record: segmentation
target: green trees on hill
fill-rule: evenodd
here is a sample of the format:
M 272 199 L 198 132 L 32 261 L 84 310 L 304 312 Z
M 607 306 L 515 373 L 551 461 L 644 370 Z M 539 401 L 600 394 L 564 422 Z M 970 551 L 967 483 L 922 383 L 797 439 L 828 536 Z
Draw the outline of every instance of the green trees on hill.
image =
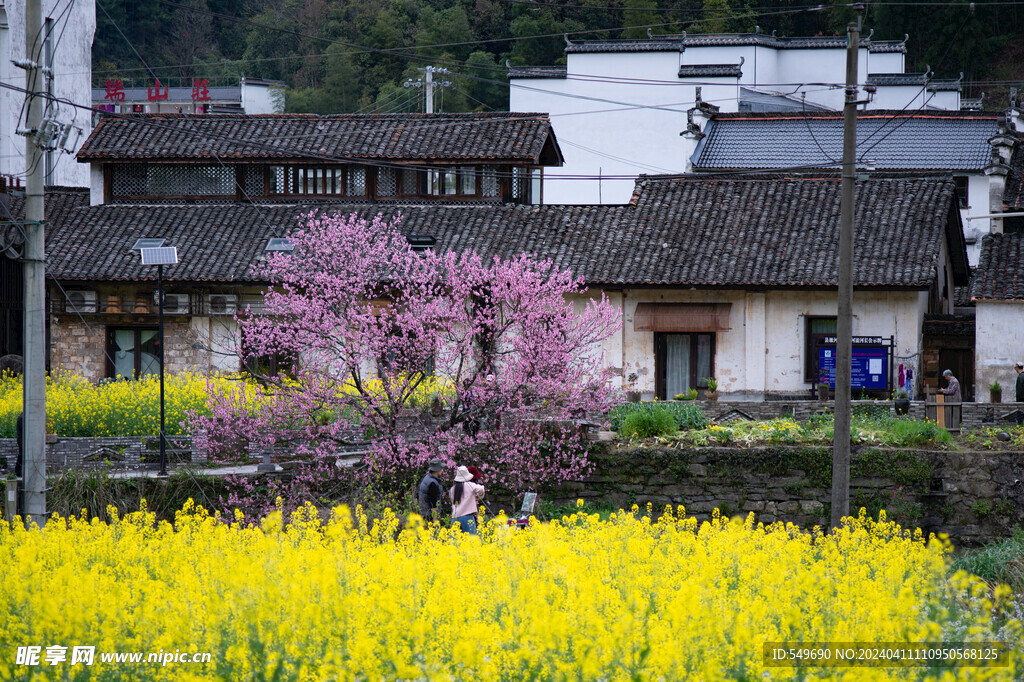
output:
M 416 68 L 428 65 L 450 68 L 452 85 L 436 98 L 445 111 L 508 109 L 505 60 L 515 65 L 549 65 L 564 63 L 564 33 L 573 38 L 639 38 L 651 33 L 707 32 L 778 31 L 779 35 L 838 34 L 853 15 L 847 2 L 819 5 L 799 0 L 623 0 L 193 0 L 105 0 L 97 12 L 97 29 L 93 56 L 95 81 L 117 77 L 143 83 L 151 78 L 117 28 L 121 29 L 164 84 L 188 84 L 197 76 L 219 85 L 236 81 L 240 75 L 280 80 L 288 84 L 287 109 L 325 113 L 364 111 L 423 111 L 422 89 L 401 87 L 404 81 L 422 76 Z M 874 39 L 901 39 L 909 33 L 907 71 L 922 70 L 930 64 L 940 77 L 956 77 L 962 70 L 970 84 L 965 97 L 987 92 L 989 106 L 1003 106 L 1005 83 L 990 82 L 1024 78 L 1024 64 L 1009 57 L 1024 46 L 1024 10 L 1020 6 L 975 4 L 972 15 L 965 0 L 938 7 L 923 2 L 888 5 L 883 0 L 869 5 L 864 18 L 865 29 L 875 28 Z

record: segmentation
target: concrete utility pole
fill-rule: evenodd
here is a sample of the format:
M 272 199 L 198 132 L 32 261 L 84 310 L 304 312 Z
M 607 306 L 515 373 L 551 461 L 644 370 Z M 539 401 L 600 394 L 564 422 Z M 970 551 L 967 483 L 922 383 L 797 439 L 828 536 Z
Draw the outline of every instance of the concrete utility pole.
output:
M 44 103 L 43 98 L 27 94 L 26 178 L 24 272 L 24 322 L 23 326 L 24 370 L 23 375 L 25 510 L 40 527 L 46 523 L 46 490 L 47 486 L 45 448 L 46 405 L 45 398 L 45 329 L 44 176 L 43 152 L 38 145 L 36 132 L 41 128 Z M 36 62 L 37 50 L 36 41 L 42 40 L 42 16 L 40 0 L 26 0 L 25 27 L 26 62 Z M 44 90 L 41 63 L 26 64 L 26 88 L 31 94 Z
M 833 458 L 831 509 L 831 527 L 836 529 L 841 523 L 842 518 L 849 515 L 851 386 L 852 380 L 852 258 L 855 206 L 856 156 L 857 84 L 860 19 L 859 14 L 857 22 L 848 24 L 848 39 L 844 119 L 844 134 L 841 195 L 841 214 L 838 262 L 838 299 Z
M 434 73 L 447 74 L 451 73 L 446 69 L 431 66 L 428 66 L 417 69 L 425 73 L 425 80 L 412 81 L 410 78 L 403 83 L 403 87 L 407 88 L 412 87 L 418 88 L 422 87 L 425 88 L 425 109 L 426 113 L 430 114 L 434 113 L 434 89 L 442 87 L 449 87 L 453 84 L 449 81 L 434 81 L 433 77 Z

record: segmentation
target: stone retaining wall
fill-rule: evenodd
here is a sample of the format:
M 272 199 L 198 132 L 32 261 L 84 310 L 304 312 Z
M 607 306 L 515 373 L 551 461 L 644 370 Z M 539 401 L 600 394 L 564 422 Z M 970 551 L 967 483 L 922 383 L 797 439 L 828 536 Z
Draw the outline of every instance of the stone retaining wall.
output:
M 793 400 L 752 402 L 736 401 L 697 401 L 709 417 L 718 420 L 737 418 L 747 418 L 763 420 L 789 416 L 801 421 L 806 421 L 810 415 L 820 412 L 834 410 L 834 401 Z M 978 403 L 968 402 L 962 404 L 961 429 L 967 429 L 1011 423 L 1016 412 L 1024 413 L 1024 403 Z M 881 411 L 894 414 L 892 401 L 852 401 L 853 411 Z M 926 409 L 924 401 L 912 401 L 909 416 L 921 420 L 925 419 Z
M 688 514 L 707 519 L 716 507 L 729 516 L 754 512 L 758 522 L 788 521 L 808 528 L 817 525 L 828 526 L 830 515 L 831 448 L 824 447 L 774 446 L 747 449 L 733 448 L 609 448 L 595 454 L 596 468 L 587 479 L 564 484 L 546 495 L 555 505 L 571 505 L 577 498 L 624 508 L 651 503 L 656 511 L 667 505 L 685 505 Z M 851 511 L 864 507 L 873 513 L 884 507 L 890 519 L 930 532 L 948 533 L 957 545 L 974 545 L 1011 534 L 1014 524 L 1024 525 L 1024 452 L 959 452 L 861 448 L 853 455 L 851 467 Z

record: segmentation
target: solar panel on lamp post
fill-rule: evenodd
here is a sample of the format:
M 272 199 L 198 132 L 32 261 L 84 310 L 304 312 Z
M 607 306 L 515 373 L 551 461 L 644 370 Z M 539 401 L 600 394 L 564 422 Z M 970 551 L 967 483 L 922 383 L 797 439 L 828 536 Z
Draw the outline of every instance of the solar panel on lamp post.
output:
M 139 248 L 143 265 L 156 265 L 158 269 L 158 287 L 159 351 L 158 356 L 160 380 L 160 467 L 159 476 L 167 476 L 165 420 L 164 376 L 164 294 L 162 280 L 163 266 L 177 264 L 178 260 L 176 247 L 155 246 L 147 248 L 143 246 Z

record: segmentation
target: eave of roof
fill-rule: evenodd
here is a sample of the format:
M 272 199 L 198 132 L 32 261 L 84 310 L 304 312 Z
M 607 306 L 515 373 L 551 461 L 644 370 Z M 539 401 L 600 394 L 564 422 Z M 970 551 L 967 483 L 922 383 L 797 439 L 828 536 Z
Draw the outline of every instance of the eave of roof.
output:
M 841 49 L 846 47 L 846 36 L 783 37 L 761 33 L 737 34 L 684 34 L 678 35 L 658 35 L 645 39 L 621 39 L 574 41 L 566 40 L 565 53 L 638 52 L 654 52 L 679 51 L 688 47 L 748 46 L 759 46 L 780 49 Z M 905 41 L 881 41 L 861 40 L 861 46 L 870 52 L 879 53 L 906 53 Z
M 591 285 L 724 288 L 816 288 L 836 286 L 835 227 L 838 223 L 840 184 L 837 178 L 766 177 L 761 179 L 643 177 L 633 203 L 625 206 L 572 206 L 407 204 L 271 205 L 225 204 L 88 206 L 88 192 L 62 194 L 48 198 L 48 268 L 57 280 L 109 282 L 152 280 L 129 247 L 138 237 L 164 237 L 179 248 L 181 263 L 164 274 L 168 281 L 258 283 L 250 268 L 259 261 L 268 237 L 283 236 L 297 224 L 298 216 L 314 208 L 324 212 L 357 213 L 368 218 L 402 214 L 401 230 L 436 237 L 439 250 L 474 250 L 486 257 L 531 254 L 573 271 Z M 957 229 L 952 178 L 900 178 L 861 182 L 858 194 L 858 231 L 854 274 L 857 287 L 926 290 L 932 283 L 944 241 L 948 243 L 948 231 Z M 955 271 L 962 261 L 952 254 Z
M 551 124 L 546 114 L 510 112 L 460 114 L 317 115 L 307 114 L 224 114 L 210 115 L 158 114 L 104 116 L 76 156 L 82 162 L 139 160 L 184 161 L 238 159 L 261 161 L 291 161 L 305 159 L 339 162 L 381 159 L 392 161 L 471 161 L 540 163 L 545 146 L 551 142 Z

